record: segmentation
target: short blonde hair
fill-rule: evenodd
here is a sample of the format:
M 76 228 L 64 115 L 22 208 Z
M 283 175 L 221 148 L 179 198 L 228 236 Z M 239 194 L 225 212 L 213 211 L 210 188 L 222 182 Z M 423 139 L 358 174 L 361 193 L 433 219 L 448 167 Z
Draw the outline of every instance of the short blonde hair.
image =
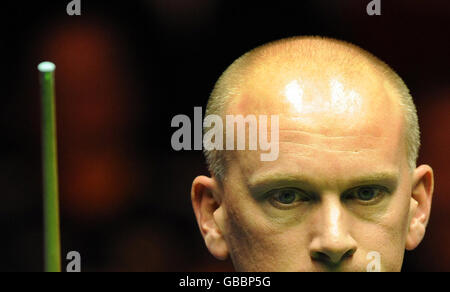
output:
M 400 97 L 399 102 L 404 112 L 406 129 L 405 136 L 407 157 L 410 170 L 415 170 L 420 144 L 420 132 L 416 108 L 409 90 L 403 81 L 393 69 L 370 53 L 350 43 L 330 38 L 306 36 L 283 39 L 269 43 L 251 50 L 233 62 L 220 77 L 216 83 L 207 104 L 206 115 L 216 115 L 223 116 L 226 110 L 228 102 L 231 98 L 238 95 L 243 81 L 253 66 L 264 66 L 266 59 L 287 56 L 292 59 L 306 59 L 322 58 L 321 62 L 333 62 L 337 64 L 352 64 L 359 68 L 369 68 L 380 74 L 386 79 L 389 89 Z M 224 150 L 205 150 L 204 154 L 210 171 L 221 183 L 225 178 L 229 156 L 224 155 Z M 204 133 L 209 129 L 204 128 Z

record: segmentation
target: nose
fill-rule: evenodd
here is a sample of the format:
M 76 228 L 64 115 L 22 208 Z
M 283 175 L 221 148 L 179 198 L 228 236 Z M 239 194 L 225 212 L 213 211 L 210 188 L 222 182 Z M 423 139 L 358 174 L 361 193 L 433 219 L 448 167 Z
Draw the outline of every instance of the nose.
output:
M 312 259 L 328 264 L 335 265 L 347 258 L 351 257 L 355 253 L 357 249 L 356 241 L 354 240 L 349 232 L 349 227 L 346 221 L 345 211 L 338 197 L 333 197 L 332 196 L 323 199 L 315 217 L 314 228 L 315 232 L 310 245 L 310 254 Z

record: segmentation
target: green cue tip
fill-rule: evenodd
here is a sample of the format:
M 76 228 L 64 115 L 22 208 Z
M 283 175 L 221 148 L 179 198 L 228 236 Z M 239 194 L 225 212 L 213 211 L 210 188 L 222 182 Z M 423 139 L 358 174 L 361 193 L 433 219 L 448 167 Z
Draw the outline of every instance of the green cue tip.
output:
M 56 67 L 54 63 L 46 61 L 41 63 L 38 66 L 38 70 L 43 73 L 52 72 L 54 72 Z

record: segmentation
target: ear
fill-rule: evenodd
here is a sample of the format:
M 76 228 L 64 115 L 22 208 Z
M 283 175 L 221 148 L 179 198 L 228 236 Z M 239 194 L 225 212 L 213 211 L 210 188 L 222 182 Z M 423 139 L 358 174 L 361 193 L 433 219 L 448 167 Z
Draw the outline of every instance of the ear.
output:
M 409 230 L 407 235 L 405 248 L 408 250 L 413 250 L 420 244 L 425 234 L 425 230 L 429 219 L 431 207 L 433 190 L 434 190 L 434 180 L 433 171 L 431 167 L 427 165 L 422 165 L 414 170 L 413 177 L 412 194 L 410 208 L 410 215 Z
M 207 247 L 211 254 L 220 260 L 225 260 L 228 256 L 228 248 L 223 233 L 224 220 L 223 211 L 219 198 L 221 197 L 221 189 L 218 185 L 215 179 L 204 176 L 199 176 L 193 181 L 191 193 L 191 199 L 196 218 L 202 235 L 205 241 Z

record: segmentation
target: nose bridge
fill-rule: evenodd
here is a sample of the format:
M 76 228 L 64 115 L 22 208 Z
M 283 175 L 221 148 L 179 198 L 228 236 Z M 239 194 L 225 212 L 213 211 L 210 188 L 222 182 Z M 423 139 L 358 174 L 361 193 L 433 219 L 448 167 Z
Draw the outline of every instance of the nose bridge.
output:
M 341 204 L 338 196 L 332 194 L 328 194 L 323 196 L 322 204 L 320 212 L 321 222 L 321 226 L 323 230 L 320 231 L 322 237 L 328 241 L 333 242 L 338 242 L 340 237 L 344 235 L 345 231 L 345 220 Z
M 356 250 L 356 245 L 350 233 L 350 228 L 345 209 L 340 200 L 339 196 L 335 194 L 330 193 L 323 195 L 317 215 L 316 229 L 311 245 L 311 256 L 316 259 L 320 259 L 334 263 L 338 263 L 343 257 L 352 255 Z

